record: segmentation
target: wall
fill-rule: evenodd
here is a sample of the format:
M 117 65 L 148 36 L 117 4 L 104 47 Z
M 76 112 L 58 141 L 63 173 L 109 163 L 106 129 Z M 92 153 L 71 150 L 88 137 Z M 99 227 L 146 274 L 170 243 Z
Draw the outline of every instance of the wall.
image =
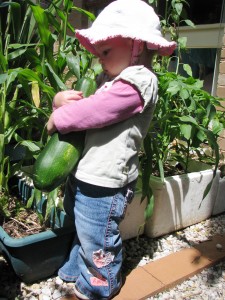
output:
M 224 29 L 223 43 L 221 53 L 219 68 L 219 73 L 217 87 L 217 96 L 223 98 L 222 104 L 225 106 L 225 31 Z M 224 129 L 220 136 L 219 141 L 219 143 L 222 155 L 224 156 L 224 161 L 225 159 L 225 131 Z

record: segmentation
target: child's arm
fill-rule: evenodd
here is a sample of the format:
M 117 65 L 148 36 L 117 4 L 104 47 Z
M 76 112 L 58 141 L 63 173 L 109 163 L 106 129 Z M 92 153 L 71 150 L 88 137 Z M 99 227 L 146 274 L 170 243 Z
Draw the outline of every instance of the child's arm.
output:
M 117 81 L 108 91 L 104 91 L 83 99 L 82 101 L 75 101 L 69 105 L 65 105 L 55 110 L 51 116 L 47 125 L 47 129 L 50 134 L 57 130 L 62 133 L 66 133 L 72 131 L 79 131 L 94 128 L 100 128 L 125 120 L 139 112 L 143 109 L 143 101 L 141 96 L 137 90 L 131 85 L 122 81 Z
M 58 108 L 66 104 L 70 104 L 74 101 L 80 100 L 84 98 L 83 97 L 82 91 L 70 90 L 65 90 L 67 91 L 62 91 L 57 93 L 54 98 L 53 101 L 53 111 Z M 53 115 L 51 115 L 48 121 L 47 128 L 48 134 L 53 134 L 57 129 L 54 123 L 53 119 Z
M 73 102 L 71 101 L 81 100 L 83 97 L 82 91 L 70 90 L 65 90 L 67 91 L 62 91 L 57 93 L 54 98 L 53 101 L 53 109 L 59 108 L 60 107 L 66 104 L 69 104 Z

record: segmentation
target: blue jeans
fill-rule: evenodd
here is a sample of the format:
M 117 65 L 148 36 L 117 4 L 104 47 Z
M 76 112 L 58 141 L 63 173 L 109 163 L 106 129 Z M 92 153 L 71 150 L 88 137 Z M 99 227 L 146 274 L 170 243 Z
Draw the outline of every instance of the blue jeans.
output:
M 106 188 L 88 184 L 80 181 L 71 176 L 68 179 L 65 193 L 64 204 L 65 211 L 75 220 L 76 233 L 68 259 L 59 270 L 58 274 L 63 280 L 76 282 L 76 288 L 90 299 L 95 300 L 108 299 L 117 293 L 121 286 L 121 274 L 120 274 L 122 262 L 122 241 L 119 230 L 119 224 L 124 217 L 127 205 L 133 198 L 134 182 L 122 188 Z

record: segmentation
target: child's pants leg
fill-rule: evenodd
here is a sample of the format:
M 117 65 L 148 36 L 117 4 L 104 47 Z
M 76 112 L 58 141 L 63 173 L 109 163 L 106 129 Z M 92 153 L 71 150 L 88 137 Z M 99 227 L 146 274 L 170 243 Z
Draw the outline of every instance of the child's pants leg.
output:
M 77 190 L 75 208 L 75 223 L 77 230 L 77 234 L 81 244 L 78 255 L 78 262 L 80 274 L 76 282 L 76 286 L 78 290 L 92 300 L 107 299 L 118 291 L 121 285 L 121 276 L 120 272 L 122 263 L 122 242 L 118 226 L 124 215 L 127 204 L 127 188 L 113 189 L 97 187 L 79 182 Z
M 63 265 L 58 271 L 58 274 L 60 278 L 66 281 L 68 281 L 75 282 L 77 279 L 80 273 L 79 267 L 77 263 L 77 259 L 78 253 L 80 247 L 80 243 L 76 233 L 75 234 L 75 235 L 69 255 Z M 74 207 L 75 203 L 76 185 L 74 175 L 73 177 L 72 175 L 68 177 L 66 185 L 64 201 L 64 208 L 67 214 L 73 219 L 74 219 Z

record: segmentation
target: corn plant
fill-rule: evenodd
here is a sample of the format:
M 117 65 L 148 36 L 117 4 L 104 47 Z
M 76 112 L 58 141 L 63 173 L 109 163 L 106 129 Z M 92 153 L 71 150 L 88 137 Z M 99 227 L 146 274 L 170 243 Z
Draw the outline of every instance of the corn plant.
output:
M 81 47 L 74 35 L 75 30 L 68 21 L 69 14 L 76 10 L 93 20 L 94 15 L 73 5 L 73 0 L 52 0 L 47 8 L 42 8 L 38 1 L 22 0 L 0 2 L 0 164 L 0 189 L 5 193 L 9 193 L 8 182 L 9 178 L 23 165 L 24 159 L 12 164 L 5 151 L 5 146 L 11 143 L 23 145 L 27 149 L 25 161 L 34 159 L 45 145 L 48 139 L 44 124 L 46 123 L 52 110 L 52 101 L 55 94 L 59 91 L 74 87 L 79 79 L 87 77 L 94 81 L 96 75 L 100 72 L 100 67 L 92 67 L 93 56 Z

